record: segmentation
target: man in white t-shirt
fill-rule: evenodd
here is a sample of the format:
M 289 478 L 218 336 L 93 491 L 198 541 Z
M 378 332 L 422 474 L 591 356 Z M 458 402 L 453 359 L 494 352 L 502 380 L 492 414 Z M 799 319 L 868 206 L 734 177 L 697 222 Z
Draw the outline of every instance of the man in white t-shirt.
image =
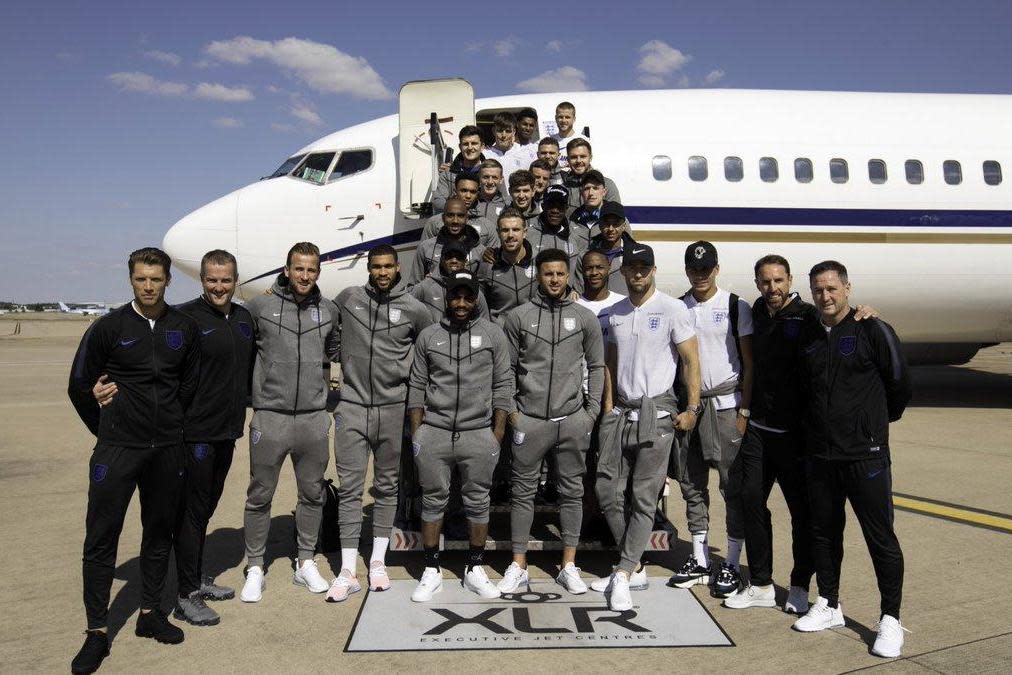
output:
M 516 113 L 516 134 L 515 138 L 521 162 L 521 168 L 527 169 L 530 163 L 537 159 L 539 136 L 537 113 L 531 108 L 525 108 Z
M 627 296 L 610 290 L 609 286 L 611 262 L 605 253 L 601 251 L 587 251 L 581 258 L 584 282 L 584 292 L 575 302 L 589 309 L 596 314 L 601 325 L 603 336 L 607 339 L 608 322 L 612 307 Z
M 529 160 L 524 161 L 530 154 L 521 150 L 521 146 L 515 142 L 516 128 L 516 119 L 512 113 L 502 112 L 495 115 L 493 122 L 493 129 L 495 137 L 495 143 L 485 148 L 484 157 L 498 160 L 502 167 L 502 176 L 506 181 L 514 170 L 529 167 Z
M 550 137 L 557 141 L 560 150 L 564 150 L 568 142 L 578 138 L 587 138 L 576 132 L 575 128 L 576 118 L 576 112 L 575 107 L 571 102 L 563 101 L 557 105 L 555 113 L 555 122 L 558 132 L 553 134 Z M 559 159 L 560 165 L 565 169 L 568 165 L 568 159 L 563 152 Z
M 677 457 L 676 465 L 682 494 L 686 502 L 687 525 L 692 537 L 693 551 L 681 568 L 671 577 L 669 584 L 682 588 L 711 582 L 718 597 L 725 597 L 738 590 L 741 581 L 739 563 L 745 535 L 740 485 L 732 470 L 748 420 L 751 396 L 752 366 L 751 336 L 753 331 L 750 305 L 733 294 L 719 288 L 716 283 L 719 268 L 716 248 L 708 241 L 698 241 L 688 246 L 685 253 L 685 270 L 692 289 L 682 298 L 692 314 L 699 346 L 703 410 L 698 425 Z M 712 569 L 708 555 L 709 499 L 708 483 L 710 467 L 716 468 L 719 476 L 719 489 L 725 501 L 728 544 L 726 559 L 717 572 Z
M 632 610 L 631 589 L 646 589 L 648 581 L 641 559 L 653 527 L 658 497 L 663 486 L 673 441 L 692 431 L 699 413 L 700 380 L 697 343 L 690 313 L 682 301 L 656 290 L 653 250 L 645 244 L 633 243 L 623 255 L 623 272 L 630 295 L 611 307 L 606 344 L 606 365 L 612 388 L 606 390 L 598 438 L 600 446 L 597 471 L 596 493 L 603 514 L 619 548 L 620 562 L 611 576 L 591 583 L 593 590 L 606 593 L 610 609 L 618 611 Z M 680 361 L 687 392 L 688 409 L 679 414 L 673 386 Z M 625 514 L 625 490 L 631 479 L 628 519 Z

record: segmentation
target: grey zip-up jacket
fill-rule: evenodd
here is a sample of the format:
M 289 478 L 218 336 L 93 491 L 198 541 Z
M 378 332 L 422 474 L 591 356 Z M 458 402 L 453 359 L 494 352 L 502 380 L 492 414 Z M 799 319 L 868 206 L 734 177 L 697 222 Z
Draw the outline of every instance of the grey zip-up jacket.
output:
M 569 171 L 562 173 L 562 183 L 569 191 L 569 198 L 568 205 L 570 212 L 574 211 L 582 205 L 581 187 L 580 182 L 582 175 L 578 176 Z M 609 178 L 605 176 L 605 187 L 607 191 L 606 199 L 622 204 L 621 198 L 616 184 Z
M 504 327 L 517 380 L 517 408 L 525 415 L 542 419 L 556 418 L 570 415 L 583 408 L 595 421 L 600 411 L 604 382 L 604 347 L 599 321 L 592 311 L 569 300 L 569 288 L 561 300 L 547 297 L 540 289 L 530 301 L 507 313 Z M 585 397 L 583 387 L 584 361 L 588 371 L 588 392 Z
M 513 411 L 514 379 L 506 338 L 501 328 L 485 319 L 471 319 L 465 326 L 456 327 L 445 316 L 440 323 L 431 325 L 423 330 L 417 341 L 409 380 L 408 409 L 424 409 L 424 424 L 452 431 L 464 431 L 491 427 L 493 408 L 509 412 Z
M 481 163 L 485 158 L 483 154 L 479 156 L 478 160 L 472 167 L 464 168 L 461 162 L 463 158 L 458 152 L 447 171 L 440 171 L 436 190 L 432 197 L 432 204 L 434 213 L 440 213 L 444 210 L 446 201 L 453 193 L 457 175 L 462 172 L 472 175 L 477 178 Z
M 499 191 L 495 194 L 491 200 L 483 201 L 479 198 L 472 207 L 472 211 L 476 212 L 486 220 L 495 225 L 502 210 L 509 205 L 509 198 L 508 193 L 503 192 L 504 187 L 502 185 Z
M 522 262 L 515 264 L 506 261 L 503 257 L 503 251 L 500 246 L 496 252 L 496 259 L 494 263 L 481 262 L 478 269 L 479 282 L 487 300 L 492 319 L 501 326 L 506 312 L 530 300 L 537 288 L 536 270 L 534 264 L 534 255 L 530 243 L 524 240 L 525 257 Z
M 531 245 L 535 259 L 542 250 L 550 248 L 556 248 L 566 252 L 569 258 L 571 275 L 570 283 L 578 293 L 582 293 L 583 286 L 581 258 L 588 245 L 587 232 L 585 228 L 581 228 L 582 232 L 571 227 L 571 223 L 566 219 L 557 227 L 550 226 L 545 221 L 545 213 L 527 220 L 528 230 L 526 239 Z
M 308 297 L 297 304 L 283 272 L 272 285 L 272 294 L 257 296 L 244 305 L 252 316 L 256 329 L 256 351 L 252 387 L 252 407 L 256 410 L 265 410 L 288 414 L 299 414 L 324 410 L 327 402 L 328 378 L 323 366 L 325 362 L 337 360 L 339 348 L 338 309 L 332 301 L 322 298 L 317 286 Z
M 424 280 L 410 289 L 411 295 L 422 303 L 429 314 L 430 323 L 437 323 L 445 316 L 446 306 L 446 290 L 447 277 L 443 275 L 440 269 L 435 269 Z M 478 318 L 491 319 L 488 305 L 483 293 L 479 293 L 475 314 Z
M 609 290 L 625 295 L 628 291 L 628 287 L 621 273 L 624 246 L 636 243 L 629 234 L 624 232 L 622 236 L 622 246 L 615 250 L 605 250 L 605 244 L 600 234 L 592 238 L 589 243 L 588 250 L 600 251 L 608 257 L 610 263 L 608 285 Z M 579 263 L 582 276 L 582 256 Z
M 433 270 L 438 270 L 443 247 L 452 237 L 442 228 L 438 235 L 434 238 L 421 241 L 416 249 L 411 269 L 408 274 L 406 283 L 409 288 L 419 283 Z M 471 226 L 465 225 L 462 231 L 461 242 L 468 251 L 467 270 L 475 274 L 485 247 L 481 242 L 480 234 Z
M 473 207 L 468 213 L 467 224 L 474 228 L 478 233 L 480 243 L 487 247 L 498 244 L 497 226 L 494 219 L 490 220 L 485 218 L 479 210 Z M 444 224 L 441 213 L 427 219 L 423 228 L 420 243 L 438 236 Z
M 388 292 L 382 293 L 370 284 L 346 288 L 335 299 L 339 311 L 340 359 L 342 371 L 341 399 L 358 405 L 375 406 L 405 403 L 407 395 L 407 383 L 411 362 L 411 351 L 415 340 L 424 328 L 433 323 L 427 308 L 409 293 L 402 278 Z

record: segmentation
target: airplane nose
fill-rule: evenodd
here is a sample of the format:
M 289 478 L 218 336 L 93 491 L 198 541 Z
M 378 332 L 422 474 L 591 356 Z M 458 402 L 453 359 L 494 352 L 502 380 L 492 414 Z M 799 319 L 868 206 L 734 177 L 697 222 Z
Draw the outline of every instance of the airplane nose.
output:
M 223 249 L 237 255 L 237 230 L 236 226 L 238 202 L 238 193 L 232 193 L 209 203 L 185 216 L 172 226 L 163 238 L 163 248 L 172 259 L 174 265 L 194 278 L 199 277 L 200 260 L 207 251 L 215 249 Z

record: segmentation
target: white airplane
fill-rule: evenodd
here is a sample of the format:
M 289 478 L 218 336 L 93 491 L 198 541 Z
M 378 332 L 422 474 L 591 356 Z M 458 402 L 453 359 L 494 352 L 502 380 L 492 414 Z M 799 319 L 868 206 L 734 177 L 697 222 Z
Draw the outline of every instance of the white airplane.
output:
M 324 254 L 320 285 L 327 297 L 366 278 L 366 250 L 380 243 L 393 243 L 406 266 L 420 236 L 421 218 L 444 147 L 456 148 L 458 130 L 466 124 L 490 125 L 494 113 L 532 107 L 538 112 L 541 136 L 554 132 L 554 106 L 564 99 L 576 104 L 578 129 L 586 128 L 593 145 L 593 165 L 619 185 L 627 214 L 639 239 L 655 247 L 660 289 L 680 295 L 687 287 L 683 266 L 684 246 L 700 238 L 717 243 L 721 262 L 720 285 L 754 299 L 753 263 L 764 254 L 779 253 L 791 262 L 797 290 L 808 300 L 807 271 L 818 260 L 837 259 L 849 267 L 855 301 L 874 305 L 897 329 L 914 363 L 963 363 L 983 345 L 1012 340 L 1012 189 L 1002 170 L 1012 170 L 1012 96 L 739 90 L 624 91 L 521 95 L 476 100 L 466 80 L 450 79 L 407 83 L 401 90 L 399 113 L 332 133 L 292 154 L 270 178 L 245 186 L 186 215 L 165 234 L 164 247 L 179 267 L 196 277 L 202 253 L 211 248 L 226 248 L 237 255 L 244 299 L 262 292 L 281 270 L 287 250 L 295 241 L 314 241 Z
M 61 301 L 58 303 L 61 313 L 78 314 L 88 316 L 100 316 L 108 313 L 110 308 L 103 303 L 77 303 L 72 307 Z

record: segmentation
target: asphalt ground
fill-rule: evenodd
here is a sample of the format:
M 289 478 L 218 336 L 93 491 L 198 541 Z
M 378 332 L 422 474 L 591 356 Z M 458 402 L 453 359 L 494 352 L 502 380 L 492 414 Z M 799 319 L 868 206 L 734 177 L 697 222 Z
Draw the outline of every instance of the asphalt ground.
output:
M 729 648 L 538 650 L 502 652 L 344 653 L 364 592 L 335 606 L 291 584 L 295 487 L 292 472 L 286 466 L 274 502 L 266 593 L 261 604 L 215 603 L 223 619 L 219 627 L 185 627 L 186 641 L 178 646 L 161 645 L 132 634 L 140 599 L 138 553 L 141 534 L 137 502 L 132 504 L 121 539 L 110 620 L 114 643 L 101 672 L 246 672 L 268 669 L 287 672 L 334 668 L 362 672 L 509 671 L 518 673 L 555 670 L 593 672 L 640 670 L 755 672 L 793 671 L 840 672 L 873 667 L 886 672 L 1012 672 L 1012 612 L 1005 598 L 1012 539 L 1012 344 L 983 349 L 967 366 L 914 368 L 915 398 L 903 419 L 892 427 L 893 487 L 899 495 L 896 528 L 907 560 L 902 621 L 909 630 L 903 659 L 887 661 L 869 655 L 879 604 L 872 567 L 855 519 L 849 514 L 841 594 L 848 625 L 843 628 L 806 636 L 789 630 L 793 618 L 775 609 L 727 610 L 698 585 L 692 591 L 736 645 Z M 65 391 L 71 358 L 88 319 L 47 315 L 0 315 L 0 578 L 0 672 L 65 672 L 84 635 L 80 562 L 88 477 L 87 461 L 94 442 L 70 406 Z M 241 440 L 220 506 L 210 525 L 206 549 L 207 566 L 224 584 L 242 586 L 242 512 L 248 467 L 246 440 Z M 682 535 L 673 551 L 652 554 L 651 582 L 660 585 L 688 553 L 682 501 L 671 498 L 667 514 Z M 788 514 L 778 490 L 771 497 L 775 531 L 775 578 L 784 585 L 789 569 Z M 405 580 L 419 573 L 420 553 L 402 553 L 389 556 L 391 577 Z M 711 542 L 718 560 L 724 553 L 723 513 L 714 475 Z M 613 558 L 608 553 L 588 553 L 579 559 L 586 577 L 607 573 Z M 533 575 L 544 578 L 554 573 L 554 554 L 532 554 Z M 444 576 L 456 579 L 464 560 L 449 553 Z M 497 576 L 508 564 L 507 553 L 487 557 Z M 320 557 L 321 570 L 329 578 L 340 559 Z M 175 582 L 174 573 L 165 594 L 168 608 Z

